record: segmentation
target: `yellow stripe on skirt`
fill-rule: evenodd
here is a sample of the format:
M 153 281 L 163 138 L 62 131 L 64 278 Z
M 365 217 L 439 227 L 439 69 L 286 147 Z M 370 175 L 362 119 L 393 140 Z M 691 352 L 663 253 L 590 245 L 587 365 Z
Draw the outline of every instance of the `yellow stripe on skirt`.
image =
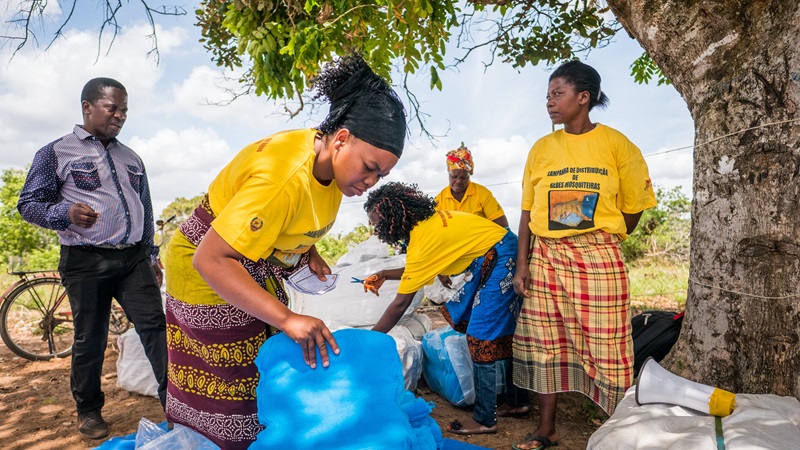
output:
M 513 342 L 514 364 L 514 384 L 541 393 L 554 393 L 572 391 L 582 392 L 611 415 L 633 380 L 633 352 L 629 307 L 629 285 L 618 236 L 598 231 L 568 238 L 554 239 L 536 237 L 529 253 L 531 280 L 528 290 L 531 297 L 524 298 Z

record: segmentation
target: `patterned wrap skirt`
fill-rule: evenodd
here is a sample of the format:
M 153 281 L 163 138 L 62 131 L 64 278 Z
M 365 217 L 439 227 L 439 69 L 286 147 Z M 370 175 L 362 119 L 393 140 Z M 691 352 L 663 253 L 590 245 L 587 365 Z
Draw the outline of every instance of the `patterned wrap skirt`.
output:
M 554 393 L 570 391 L 583 392 L 611 416 L 633 379 L 633 349 L 629 305 L 629 287 L 626 269 L 621 254 L 619 237 L 602 232 L 594 232 L 562 239 L 536 238 L 530 252 L 530 273 L 529 298 L 524 298 L 513 342 L 514 366 L 514 383 L 518 386 L 541 393 Z
M 254 362 L 260 347 L 272 333 L 269 325 L 229 304 L 219 297 L 192 266 L 192 258 L 201 240 L 208 230 L 213 216 L 206 199 L 172 237 L 168 245 L 165 268 L 167 279 L 166 317 L 168 354 L 169 358 L 166 415 L 169 420 L 189 427 L 203 434 L 223 449 L 246 449 L 256 438 L 257 433 L 264 429 L 257 420 L 256 391 L 258 373 Z M 241 263 L 260 286 L 284 302 L 288 302 L 280 280 L 283 270 L 260 260 L 242 259 Z
M 520 300 L 513 288 L 513 278 L 515 273 L 517 246 L 517 237 L 513 232 L 509 232 L 483 256 L 474 260 L 466 271 L 472 274 L 472 278 L 442 307 L 443 316 L 455 330 L 466 334 L 472 361 L 476 363 L 492 362 L 512 357 L 512 342 L 516 321 L 520 306 Z

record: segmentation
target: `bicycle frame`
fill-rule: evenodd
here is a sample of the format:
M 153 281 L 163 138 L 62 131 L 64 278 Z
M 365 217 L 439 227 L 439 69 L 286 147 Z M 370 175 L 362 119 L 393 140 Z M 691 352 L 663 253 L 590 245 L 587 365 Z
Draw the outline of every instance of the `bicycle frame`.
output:
M 52 278 L 50 277 L 61 278 L 57 272 L 49 271 L 14 271 L 8 273 L 19 277 L 20 279 L 14 283 L 0 295 L 0 304 L 5 301 L 9 294 L 15 290 L 19 286 L 29 282 L 33 279 L 40 278 Z M 34 276 L 29 278 L 29 274 Z

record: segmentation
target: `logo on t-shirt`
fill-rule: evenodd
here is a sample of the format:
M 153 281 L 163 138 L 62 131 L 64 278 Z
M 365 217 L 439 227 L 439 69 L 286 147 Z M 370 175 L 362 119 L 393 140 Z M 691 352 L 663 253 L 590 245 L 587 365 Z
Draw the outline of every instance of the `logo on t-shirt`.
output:
M 270 137 L 263 139 L 259 145 L 256 150 L 256 152 L 261 152 L 264 148 L 265 146 L 269 144 L 269 142 L 273 139 Z
M 254 217 L 250 222 L 250 227 L 251 231 L 255 232 L 259 230 L 263 227 L 263 220 L 257 217 Z
M 549 230 L 577 229 L 587 229 L 594 227 L 594 216 L 598 198 L 598 193 L 585 191 L 550 191 L 549 200 Z
M 332 222 L 327 225 L 319 230 L 315 230 L 304 233 L 304 235 L 312 238 L 315 239 L 321 238 L 323 236 L 331 229 L 334 224 L 334 222 Z

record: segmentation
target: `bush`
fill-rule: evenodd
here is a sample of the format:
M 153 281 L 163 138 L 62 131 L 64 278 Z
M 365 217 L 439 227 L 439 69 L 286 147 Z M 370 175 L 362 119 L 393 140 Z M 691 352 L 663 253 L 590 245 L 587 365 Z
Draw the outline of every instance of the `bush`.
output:
M 4 265 L 7 270 L 52 270 L 57 268 L 59 256 L 58 238 L 56 233 L 27 223 L 23 220 L 16 208 L 20 192 L 25 181 L 26 171 L 19 169 L 10 168 L 2 171 L 0 189 L 0 235 L 3 239 L 0 249 L 0 265 Z
M 681 186 L 668 190 L 656 188 L 656 196 L 659 204 L 654 208 L 644 211 L 636 229 L 622 244 L 622 250 L 626 261 L 631 262 L 643 257 L 655 257 L 672 261 L 688 261 L 690 229 L 691 222 L 690 217 L 691 202 L 681 190 Z

